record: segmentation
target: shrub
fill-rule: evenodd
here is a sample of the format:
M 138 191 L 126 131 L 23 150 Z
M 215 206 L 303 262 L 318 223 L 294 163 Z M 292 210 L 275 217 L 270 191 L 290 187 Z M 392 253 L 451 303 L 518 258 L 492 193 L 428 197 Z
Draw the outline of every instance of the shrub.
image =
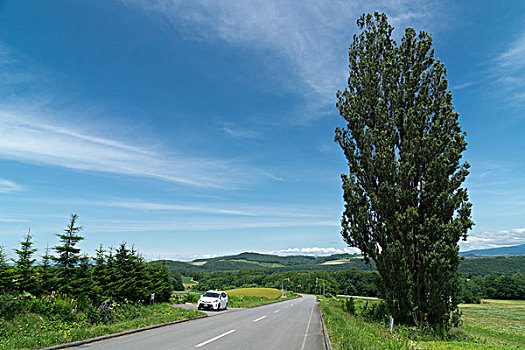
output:
M 354 299 L 355 298 L 352 297 L 342 300 L 342 309 L 347 312 L 351 314 L 351 315 L 355 315 L 355 306 Z

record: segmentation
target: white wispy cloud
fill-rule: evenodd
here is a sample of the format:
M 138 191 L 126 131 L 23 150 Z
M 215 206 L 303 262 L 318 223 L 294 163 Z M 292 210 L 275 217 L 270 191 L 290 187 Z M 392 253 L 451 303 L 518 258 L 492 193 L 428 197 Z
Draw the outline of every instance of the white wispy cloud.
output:
M 300 206 L 283 203 L 277 204 L 273 203 L 266 205 L 262 204 L 258 205 L 242 203 L 220 202 L 209 202 L 205 204 L 199 202 L 185 203 L 166 203 L 146 201 L 136 199 L 116 198 L 92 199 L 65 199 L 54 198 L 50 199 L 33 199 L 34 202 L 60 204 L 64 204 L 68 206 L 92 206 L 118 208 L 145 211 L 164 211 L 221 214 L 232 216 L 291 218 L 317 219 L 318 220 L 336 216 L 332 215 L 338 210 L 324 207 Z
M 497 66 L 498 81 L 509 91 L 511 91 L 511 97 L 516 103 L 525 102 L 525 51 L 525 30 L 506 48 L 506 50 L 495 59 Z
M 180 184 L 208 188 L 234 188 L 245 185 L 250 180 L 268 176 L 236 161 L 217 159 L 204 159 L 181 154 L 166 154 L 127 142 L 120 141 L 109 137 L 92 135 L 76 127 L 64 127 L 50 124 L 47 118 L 24 111 L 15 110 L 5 106 L 0 106 L 0 158 L 35 164 L 42 164 L 80 170 L 121 174 L 154 178 Z
M 468 237 L 467 241 L 460 241 L 459 245 L 460 245 L 462 251 L 477 249 L 495 248 L 500 247 L 516 245 L 525 243 L 525 228 L 515 228 L 515 229 L 496 231 L 487 231 L 471 233 Z
M 304 248 L 290 248 L 274 251 L 269 252 L 270 254 L 285 255 L 299 255 L 322 256 L 328 256 L 330 255 L 347 253 L 350 254 L 359 253 L 360 251 L 359 249 L 346 247 L 341 249 L 342 248 L 326 247 L 306 247 Z
M 236 139 L 258 139 L 261 137 L 259 133 L 253 130 L 237 126 L 231 123 L 222 123 L 220 126 L 220 130 L 227 135 Z
M 252 219 L 248 220 L 217 220 L 209 219 L 204 222 L 198 222 L 188 219 L 174 220 L 170 222 L 150 222 L 146 221 L 136 222 L 128 221 L 120 224 L 116 223 L 101 223 L 90 229 L 90 232 L 103 232 L 107 233 L 126 232 L 147 232 L 170 231 L 174 232 L 201 231 L 213 231 L 243 229 L 276 228 L 299 227 L 338 227 L 339 223 L 335 220 L 298 220 L 270 219 L 266 218 L 256 220 Z
M 300 92 L 315 113 L 301 115 L 302 119 L 314 118 L 328 109 L 332 109 L 337 89 L 342 89 L 347 78 L 347 49 L 355 28 L 355 21 L 364 12 L 370 12 L 378 10 L 387 12 L 392 23 L 400 28 L 428 22 L 438 14 L 422 1 L 394 0 L 384 0 L 371 2 L 366 0 L 336 0 L 325 2 L 312 0 L 296 1 L 292 0 L 278 1 L 236 1 L 232 0 L 216 1 L 196 0 L 191 2 L 180 0 L 121 0 L 125 4 L 138 8 L 157 17 L 163 17 L 190 39 L 211 42 L 220 42 L 254 51 L 261 57 L 271 57 L 265 69 L 274 69 L 273 79 L 280 84 L 276 90 L 288 89 Z
M 0 177 L 0 193 L 9 193 L 19 191 L 22 189 L 22 186 L 11 181 L 6 179 L 1 179 Z
M 0 41 L 0 88 L 10 88 L 20 84 L 33 83 L 35 80 L 35 73 L 28 69 L 28 67 L 18 60 L 14 58 L 15 55 L 10 47 L 4 43 Z
M 11 223 L 19 223 L 28 222 L 28 220 L 16 219 L 15 218 L 3 217 L 4 218 L 0 218 L 0 222 Z
M 460 84 L 451 86 L 452 89 L 455 90 L 459 90 L 464 89 L 466 88 L 477 84 L 477 82 L 465 82 Z

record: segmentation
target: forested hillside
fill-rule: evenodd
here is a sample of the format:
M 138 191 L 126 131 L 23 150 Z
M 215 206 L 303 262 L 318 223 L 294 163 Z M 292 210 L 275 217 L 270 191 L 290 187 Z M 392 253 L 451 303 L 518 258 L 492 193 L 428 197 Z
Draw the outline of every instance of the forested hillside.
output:
M 342 271 L 354 268 L 364 271 L 376 271 L 374 264 L 367 265 L 360 255 L 341 254 L 324 257 L 294 256 L 281 256 L 252 253 L 244 253 L 236 255 L 227 256 L 210 259 L 198 259 L 191 262 L 185 262 L 166 260 L 161 261 L 172 271 L 177 271 L 183 274 L 188 274 L 196 272 L 218 272 L 248 270 L 261 270 L 270 273 L 292 271 Z M 494 274 L 506 274 L 525 273 L 525 256 L 511 256 L 507 257 L 466 257 L 459 266 L 459 272 L 471 276 L 480 276 Z
M 465 258 L 459 266 L 459 272 L 471 276 L 498 275 L 506 275 L 518 273 L 525 273 L 525 256 L 512 256 L 506 257 L 500 256 L 498 257 L 487 257 Z

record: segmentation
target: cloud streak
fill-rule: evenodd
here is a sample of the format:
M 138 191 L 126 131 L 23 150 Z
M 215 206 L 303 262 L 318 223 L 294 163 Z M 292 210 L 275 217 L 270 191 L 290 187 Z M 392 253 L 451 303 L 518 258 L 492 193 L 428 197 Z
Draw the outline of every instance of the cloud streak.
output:
M 525 32 L 522 32 L 509 46 L 506 50 L 495 59 L 497 66 L 498 82 L 500 83 L 512 92 L 511 97 L 517 102 L 525 102 L 525 59 L 524 61 L 525 53 Z
M 22 186 L 11 181 L 6 179 L 1 179 L 0 177 L 0 193 L 10 193 L 14 192 L 19 191 L 22 189 Z
M 194 222 L 187 220 L 176 222 L 167 222 L 163 223 L 155 222 L 125 222 L 121 224 L 107 224 L 101 223 L 94 228 L 89 232 L 103 232 L 107 233 L 128 232 L 148 232 L 171 231 L 175 232 L 188 231 L 212 231 L 246 229 L 275 228 L 302 227 L 339 227 L 337 220 L 332 221 L 328 220 L 283 220 L 275 219 L 255 220 L 251 219 L 246 221 L 238 220 L 233 221 L 215 220 L 208 220 L 205 222 Z
M 77 170 L 111 173 L 152 178 L 183 185 L 217 189 L 238 188 L 248 183 L 250 177 L 262 178 L 267 176 L 237 162 L 223 160 L 195 158 L 186 155 L 178 154 L 168 156 L 144 147 L 106 137 L 94 136 L 75 128 L 68 128 L 49 124 L 44 118 L 4 107 L 0 109 L 0 158 L 35 164 L 41 164 Z M 5 182 L 3 188 L 9 188 Z
M 220 130 L 227 135 L 233 138 L 241 140 L 244 139 L 250 140 L 255 139 L 259 139 L 260 135 L 256 131 L 239 127 L 231 123 L 224 123 L 220 126 Z
M 431 11 L 424 2 L 399 0 L 392 1 L 340 0 L 321 2 L 312 0 L 298 1 L 214 1 L 198 0 L 189 2 L 180 0 L 121 0 L 124 4 L 137 8 L 156 17 L 161 16 L 191 39 L 215 43 L 220 42 L 254 51 L 261 57 L 269 56 L 271 60 L 266 66 L 275 68 L 274 79 L 278 80 L 281 86 L 300 93 L 315 111 L 324 111 L 333 107 L 336 90 L 344 87 L 346 78 L 347 54 L 348 45 L 355 27 L 355 21 L 363 12 L 386 11 L 395 27 L 413 26 L 429 20 Z M 302 118 L 314 117 L 310 115 Z

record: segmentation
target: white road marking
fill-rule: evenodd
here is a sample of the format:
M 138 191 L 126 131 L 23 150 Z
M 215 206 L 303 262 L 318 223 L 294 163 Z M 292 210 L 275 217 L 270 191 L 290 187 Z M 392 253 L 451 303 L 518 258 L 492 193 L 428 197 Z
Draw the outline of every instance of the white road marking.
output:
M 197 345 L 194 347 L 200 347 L 205 345 L 211 342 L 221 338 L 236 331 L 236 330 L 233 329 L 220 335 L 208 340 Z
M 281 310 L 277 310 L 272 313 L 277 313 Z
M 266 315 L 261 317 L 260 317 L 252 321 L 253 322 L 257 322 L 267 317 Z
M 311 311 L 307 327 L 303 341 L 302 345 L 301 350 L 305 350 L 304 349 L 306 343 L 306 339 L 308 334 L 309 328 L 311 321 L 313 313 L 314 305 L 312 305 Z

